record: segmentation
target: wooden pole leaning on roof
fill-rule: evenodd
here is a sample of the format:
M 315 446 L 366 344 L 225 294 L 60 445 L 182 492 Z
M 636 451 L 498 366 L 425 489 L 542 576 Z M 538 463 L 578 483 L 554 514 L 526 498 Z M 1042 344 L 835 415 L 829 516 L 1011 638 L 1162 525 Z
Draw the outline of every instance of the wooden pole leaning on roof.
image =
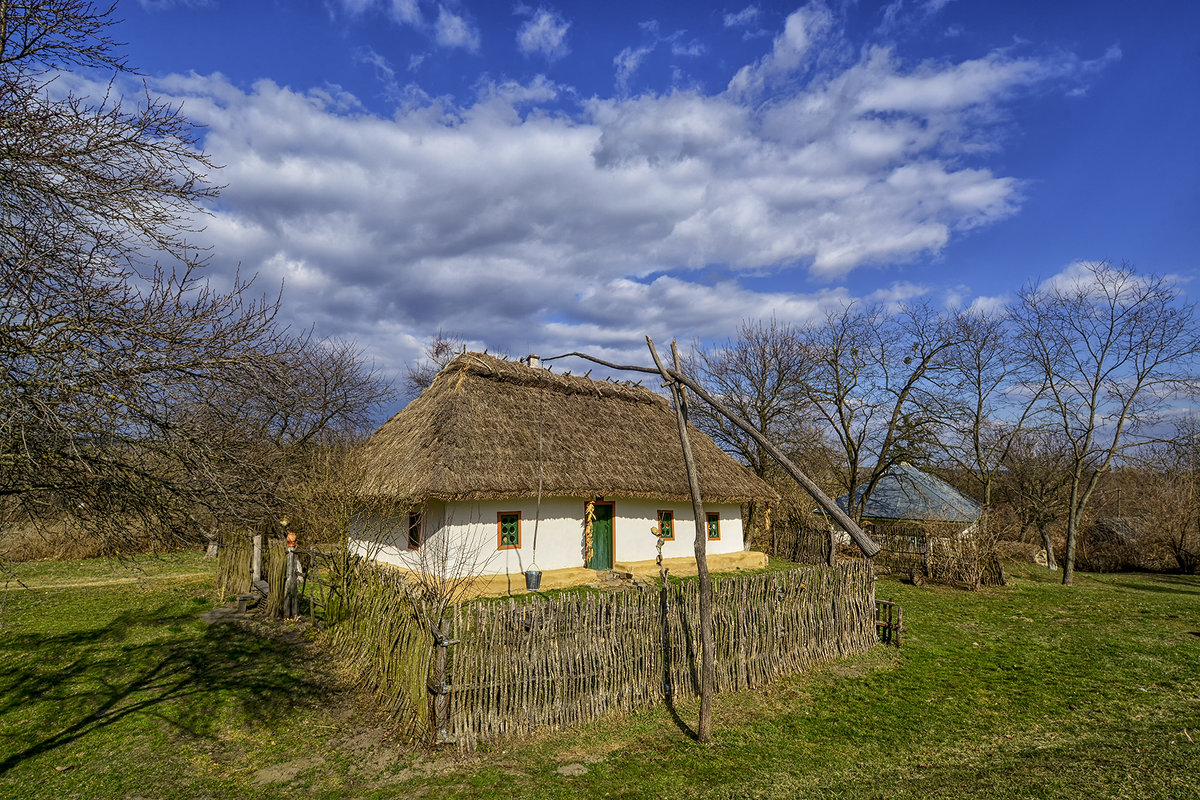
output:
M 712 613 L 712 585 L 707 563 L 707 541 L 706 522 L 696 466 L 687 429 L 687 406 L 685 390 L 663 365 L 651 338 L 647 335 L 646 340 L 652 356 L 672 395 L 695 522 L 694 550 L 700 591 L 699 604 L 701 651 L 700 707 L 697 739 L 703 744 L 711 741 L 712 727 L 713 695 L 715 691 L 715 648 Z M 678 349 L 673 339 L 672 348 L 676 375 L 680 367 Z
M 810 494 L 817 503 L 854 541 L 868 559 L 880 552 L 880 546 L 864 533 L 858 525 L 831 499 L 762 434 L 718 401 L 696 382 L 678 370 L 666 369 L 668 377 L 693 391 L 703 400 L 758 443 L 769 454 Z M 572 352 L 541 360 L 548 361 L 567 356 L 576 356 L 616 370 L 624 370 L 654 374 L 661 374 L 659 370 L 647 367 L 615 364 L 581 352 Z

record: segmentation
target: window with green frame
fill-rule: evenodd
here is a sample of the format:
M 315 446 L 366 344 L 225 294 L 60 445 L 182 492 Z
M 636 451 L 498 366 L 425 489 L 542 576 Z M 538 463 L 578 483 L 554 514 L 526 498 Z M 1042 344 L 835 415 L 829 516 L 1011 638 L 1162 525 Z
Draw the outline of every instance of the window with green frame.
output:
M 706 512 L 707 534 L 708 540 L 713 541 L 720 540 L 720 517 L 719 512 Z
M 498 549 L 520 549 L 520 528 L 521 516 L 520 512 L 499 512 L 497 526 L 498 532 Z
M 674 526 L 673 511 L 669 510 L 660 510 L 657 512 L 658 518 L 658 525 L 660 532 L 660 536 L 665 540 L 674 540 Z

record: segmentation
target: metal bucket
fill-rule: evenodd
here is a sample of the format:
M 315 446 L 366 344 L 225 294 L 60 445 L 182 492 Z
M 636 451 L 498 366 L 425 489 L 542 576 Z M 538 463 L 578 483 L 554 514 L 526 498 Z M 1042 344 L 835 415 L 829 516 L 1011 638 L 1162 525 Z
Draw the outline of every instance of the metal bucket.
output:
M 535 569 L 525 570 L 525 580 L 527 590 L 534 591 L 539 590 L 542 576 L 542 571 Z

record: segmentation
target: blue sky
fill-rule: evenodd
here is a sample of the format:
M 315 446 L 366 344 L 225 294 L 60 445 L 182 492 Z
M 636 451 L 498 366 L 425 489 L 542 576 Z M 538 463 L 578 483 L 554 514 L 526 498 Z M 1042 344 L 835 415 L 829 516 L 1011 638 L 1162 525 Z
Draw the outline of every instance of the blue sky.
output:
M 186 116 L 205 126 L 204 147 L 223 168 L 212 179 L 226 187 L 205 222 L 214 278 L 256 272 L 264 290 L 284 282 L 285 317 L 324 336 L 354 339 L 387 371 L 399 372 L 439 330 L 510 355 L 586 350 L 621 360 L 645 362 L 643 337 L 724 338 L 745 317 L 769 315 L 800 323 L 853 298 L 889 301 L 922 298 L 947 306 L 996 303 L 1030 281 L 1052 278 L 1079 260 L 1111 260 L 1174 276 L 1194 295 L 1200 234 L 1200 2 L 897 0 L 893 2 L 486 3 L 469 0 L 121 0 L 117 33 L 152 92 L 181 101 Z

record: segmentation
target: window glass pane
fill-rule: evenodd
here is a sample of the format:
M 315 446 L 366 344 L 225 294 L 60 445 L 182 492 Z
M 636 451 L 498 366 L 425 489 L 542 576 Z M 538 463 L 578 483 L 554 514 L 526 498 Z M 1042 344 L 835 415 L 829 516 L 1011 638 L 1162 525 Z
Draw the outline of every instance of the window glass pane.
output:
M 707 516 L 707 526 L 708 538 L 711 540 L 719 540 L 720 536 L 719 519 L 719 513 L 709 513 Z
M 519 514 L 500 514 L 500 547 L 519 547 Z

